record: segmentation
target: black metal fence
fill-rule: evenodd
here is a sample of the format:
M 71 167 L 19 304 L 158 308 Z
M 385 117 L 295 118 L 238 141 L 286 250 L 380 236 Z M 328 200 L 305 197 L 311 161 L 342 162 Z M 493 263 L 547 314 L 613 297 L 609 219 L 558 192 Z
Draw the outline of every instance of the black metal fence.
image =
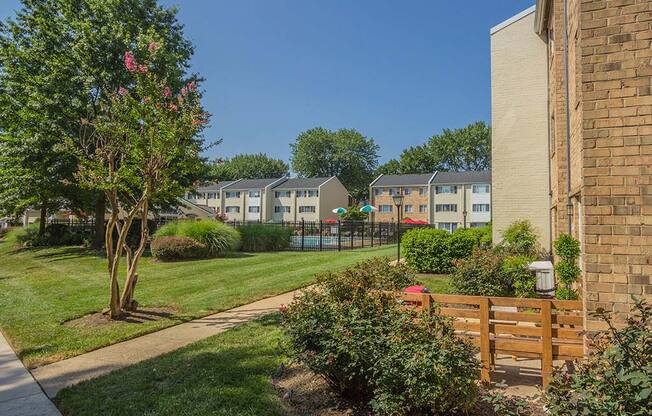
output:
M 414 228 L 433 227 L 429 224 L 399 224 L 392 222 L 347 221 L 343 220 L 333 221 L 327 220 L 323 221 L 284 221 L 276 223 L 265 223 L 258 221 L 229 221 L 224 223 L 237 229 L 244 225 L 255 224 L 267 227 L 279 227 L 291 230 L 290 243 L 287 249 L 293 251 L 339 251 L 393 244 L 397 244 L 397 235 L 403 235 L 405 231 Z M 90 233 L 94 232 L 94 220 L 51 220 L 49 224 L 66 224 L 77 232 L 86 231 Z M 149 219 L 150 236 L 162 225 L 175 219 L 165 218 Z

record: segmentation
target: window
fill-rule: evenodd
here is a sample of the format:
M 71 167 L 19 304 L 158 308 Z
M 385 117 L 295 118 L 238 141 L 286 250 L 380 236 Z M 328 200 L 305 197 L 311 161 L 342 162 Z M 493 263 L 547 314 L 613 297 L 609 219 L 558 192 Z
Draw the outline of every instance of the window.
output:
M 301 213 L 315 213 L 316 211 L 316 207 L 314 206 L 299 206 L 298 208 L 298 212 Z
M 225 198 L 240 198 L 241 194 L 241 192 L 239 191 L 226 191 L 225 194 Z
M 412 188 L 407 187 L 409 188 L 404 188 L 403 190 L 403 194 L 406 195 L 410 195 L 412 192 Z
M 454 232 L 457 228 L 457 223 L 438 223 L 437 229 L 438 228 L 439 229 L 448 231 L 450 233 Z
M 475 193 L 489 193 L 490 191 L 490 186 L 487 184 L 474 184 L 472 188 L 472 192 Z
M 296 196 L 297 198 L 302 197 L 306 197 L 307 195 L 307 191 L 303 190 L 297 190 L 296 192 Z
M 470 228 L 476 228 L 483 227 L 489 224 L 485 222 L 471 222 L 470 224 Z
M 374 188 L 374 195 L 377 196 L 382 195 L 383 191 L 383 189 L 378 188 Z
M 288 206 L 275 206 L 275 213 L 290 213 L 290 207 Z
M 435 190 L 437 194 L 455 193 L 456 195 L 457 191 L 457 186 L 455 185 L 442 185 L 440 186 L 436 186 Z
M 472 207 L 473 212 L 489 212 L 490 210 L 490 204 L 473 204 Z
M 187 199 L 190 200 L 196 199 L 196 195 L 193 193 L 191 192 L 187 194 Z
M 457 204 L 436 204 L 435 207 L 436 212 L 457 212 Z
M 278 198 L 279 198 L 286 197 L 284 198 L 290 197 L 291 193 L 291 191 L 276 191 L 275 193 L 275 197 Z
M 249 206 L 248 208 L 248 212 L 251 213 L 259 213 L 260 211 L 260 206 Z
M 394 188 L 389 188 L 388 191 L 390 196 L 397 195 L 398 193 L 398 191 Z
M 208 199 L 217 199 L 217 193 L 211 192 L 209 192 L 208 195 Z
M 240 207 L 238 206 L 228 206 L 225 208 L 225 212 L 228 213 L 239 213 L 240 211 Z
M 317 190 L 309 190 L 308 193 L 308 197 L 318 197 L 319 195 L 319 191 Z
M 379 212 L 386 213 L 391 213 L 392 211 L 392 205 L 379 205 L 378 210 Z
M 250 191 L 248 192 L 248 196 L 251 198 L 259 198 L 260 196 L 260 191 L 258 190 L 254 190 L 256 191 Z
M 426 195 L 427 193 L 427 188 L 423 187 L 420 187 L 419 190 L 419 195 L 422 196 Z
M 427 206 L 428 205 L 423 204 L 419 205 L 419 212 L 421 213 L 423 213 L 427 212 Z
M 406 213 L 412 213 L 413 211 L 413 205 L 407 204 L 409 205 L 405 205 L 404 209 Z

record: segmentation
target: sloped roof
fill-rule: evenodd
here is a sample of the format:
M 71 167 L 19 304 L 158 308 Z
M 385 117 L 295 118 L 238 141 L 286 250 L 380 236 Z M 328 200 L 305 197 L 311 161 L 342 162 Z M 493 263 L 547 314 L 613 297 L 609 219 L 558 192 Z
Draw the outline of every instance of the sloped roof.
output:
M 215 183 L 204 186 L 198 187 L 196 191 L 198 192 L 202 192 L 219 191 L 219 190 L 236 182 L 237 181 L 223 181 L 221 182 Z
M 377 179 L 375 183 L 371 186 L 397 186 L 420 185 L 427 185 L 432 177 L 434 173 L 429 173 L 425 174 L 414 174 L 392 175 L 383 175 Z
M 491 171 L 465 171 L 463 172 L 438 172 L 435 176 L 432 183 L 435 184 L 458 184 L 481 183 L 491 183 Z
M 264 188 L 277 181 L 283 180 L 285 178 L 266 178 L 264 179 L 243 179 L 235 182 L 223 188 L 224 189 L 237 190 L 260 189 Z
M 324 183 L 332 177 L 318 177 L 316 178 L 291 178 L 284 181 L 273 187 L 273 189 L 298 189 L 317 188 Z

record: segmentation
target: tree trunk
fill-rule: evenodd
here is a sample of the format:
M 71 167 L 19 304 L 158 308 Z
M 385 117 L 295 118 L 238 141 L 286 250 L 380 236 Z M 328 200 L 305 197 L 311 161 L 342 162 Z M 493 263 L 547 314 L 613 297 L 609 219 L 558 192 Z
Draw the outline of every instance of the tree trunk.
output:
M 99 194 L 95 204 L 95 211 L 94 215 L 95 219 L 94 236 L 91 248 L 97 250 L 101 249 L 105 241 L 105 227 L 104 220 L 105 222 L 106 202 L 104 194 Z
M 135 252 L 129 256 L 127 276 L 125 283 L 121 300 L 121 306 L 123 310 L 134 311 L 137 309 L 138 305 L 134 298 L 135 287 L 138 280 L 137 268 L 140 259 L 145 250 L 149 237 L 149 229 L 147 220 L 148 216 L 148 201 L 144 200 L 142 207 L 141 218 L 141 236 L 139 245 Z
M 40 215 L 39 232 L 39 236 L 43 236 L 45 234 L 47 217 L 47 202 L 43 200 L 40 210 Z

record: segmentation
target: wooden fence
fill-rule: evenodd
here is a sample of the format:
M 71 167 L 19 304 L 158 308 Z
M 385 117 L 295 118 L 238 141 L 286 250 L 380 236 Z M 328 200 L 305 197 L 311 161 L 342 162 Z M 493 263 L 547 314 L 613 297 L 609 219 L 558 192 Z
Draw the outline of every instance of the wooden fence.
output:
M 491 382 L 490 371 L 494 367 L 496 354 L 504 354 L 519 357 L 540 359 L 543 384 L 545 388 L 550 380 L 554 360 L 571 360 L 583 357 L 583 323 L 582 302 L 557 300 L 431 294 L 401 293 L 401 297 L 407 304 L 415 307 L 428 309 L 435 303 L 439 304 L 439 313 L 454 318 L 454 326 L 459 335 L 469 337 L 480 349 L 482 366 L 481 371 L 481 379 L 485 382 Z

